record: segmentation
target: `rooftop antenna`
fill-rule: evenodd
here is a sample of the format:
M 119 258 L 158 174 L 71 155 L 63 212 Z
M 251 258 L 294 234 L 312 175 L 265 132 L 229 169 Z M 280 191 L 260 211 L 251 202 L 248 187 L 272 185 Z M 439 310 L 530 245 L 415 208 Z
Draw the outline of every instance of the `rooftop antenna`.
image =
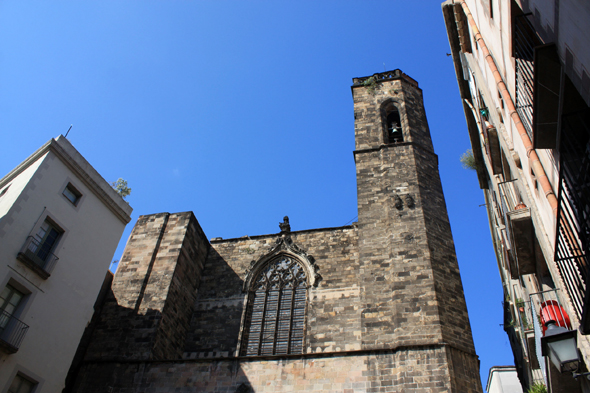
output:
M 386 71 L 386 67 L 384 62 L 383 64 L 384 68 L 384 71 Z
M 68 130 L 65 135 L 66 139 L 73 125 L 70 125 L 69 129 Z

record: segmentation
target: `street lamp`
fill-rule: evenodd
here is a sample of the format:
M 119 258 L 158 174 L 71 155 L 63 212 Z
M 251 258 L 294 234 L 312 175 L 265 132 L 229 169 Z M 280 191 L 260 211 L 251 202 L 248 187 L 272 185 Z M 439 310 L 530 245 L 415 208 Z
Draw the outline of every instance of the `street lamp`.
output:
M 565 371 L 572 372 L 577 370 L 579 362 L 577 346 L 577 332 L 557 325 L 556 321 L 551 320 L 546 323 L 547 329 L 543 338 L 541 338 L 542 356 L 549 356 L 551 361 L 561 373 Z

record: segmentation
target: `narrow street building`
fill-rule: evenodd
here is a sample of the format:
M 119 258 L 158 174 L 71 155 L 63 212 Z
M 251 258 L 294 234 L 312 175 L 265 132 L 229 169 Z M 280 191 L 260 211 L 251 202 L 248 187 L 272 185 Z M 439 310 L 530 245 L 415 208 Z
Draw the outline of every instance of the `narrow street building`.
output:
M 61 136 L 48 142 L 0 180 L 0 391 L 14 393 L 52 393 L 61 391 L 81 337 L 94 312 L 93 308 L 125 226 L 129 222 L 132 209 L 71 144 L 65 137 Z
M 590 352 L 589 248 L 590 244 L 590 66 L 590 3 L 586 1 L 494 0 L 459 0 L 443 2 L 442 7 L 473 152 L 472 162 L 485 196 L 493 243 L 504 288 L 504 328 L 509 337 L 519 378 L 525 391 L 535 384 L 545 384 L 551 392 L 567 392 L 590 391 L 587 376 Z M 568 339 L 571 355 L 559 355 L 552 348 Z

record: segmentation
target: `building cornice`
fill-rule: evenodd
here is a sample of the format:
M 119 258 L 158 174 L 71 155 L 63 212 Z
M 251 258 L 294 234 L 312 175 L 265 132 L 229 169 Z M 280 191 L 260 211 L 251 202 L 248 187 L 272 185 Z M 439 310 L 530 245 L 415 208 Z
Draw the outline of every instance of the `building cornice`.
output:
M 125 224 L 129 223 L 131 219 L 130 215 L 133 209 L 106 181 L 86 160 L 73 146 L 65 137 L 60 136 L 57 138 L 51 139 L 0 180 L 0 189 L 10 182 L 33 164 L 50 152 L 56 155 L 93 193 L 117 218 Z

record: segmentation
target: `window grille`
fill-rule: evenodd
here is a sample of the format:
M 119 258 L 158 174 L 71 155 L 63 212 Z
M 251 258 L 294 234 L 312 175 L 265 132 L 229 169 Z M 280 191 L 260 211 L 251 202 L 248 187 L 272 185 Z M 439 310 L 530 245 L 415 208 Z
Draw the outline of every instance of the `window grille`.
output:
M 534 47 L 542 44 L 532 25 L 527 18 L 531 13 L 518 15 L 514 20 L 513 43 L 516 71 L 516 109 L 529 136 L 532 141 L 533 97 L 534 63 Z
M 272 260 L 257 274 L 249 291 L 241 348 L 241 356 L 300 354 L 303 350 L 304 326 L 308 284 L 304 269 L 295 259 L 282 255 Z
M 578 316 L 582 316 L 585 302 L 589 301 L 585 296 L 590 266 L 589 254 L 590 238 L 590 116 L 579 113 L 563 116 L 560 152 L 561 158 L 559 192 L 558 196 L 559 204 L 557 240 L 555 250 L 555 259 L 561 275 Z

